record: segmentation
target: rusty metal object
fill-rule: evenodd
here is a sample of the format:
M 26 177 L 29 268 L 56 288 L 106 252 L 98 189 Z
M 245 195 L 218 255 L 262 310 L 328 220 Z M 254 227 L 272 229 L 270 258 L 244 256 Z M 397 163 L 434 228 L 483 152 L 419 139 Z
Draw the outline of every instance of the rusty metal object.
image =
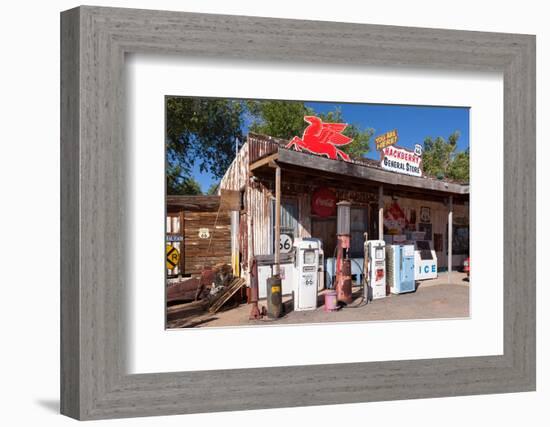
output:
M 167 303 L 172 303 L 178 301 L 189 301 L 196 300 L 197 293 L 200 289 L 200 282 L 199 278 L 189 278 L 184 280 L 169 284 L 167 287 L 167 292 L 166 297 Z
M 200 281 L 201 285 L 206 286 L 210 285 L 214 282 L 216 275 L 216 271 L 210 266 L 204 266 L 203 270 L 201 272 Z
M 350 246 L 350 235 L 338 235 L 336 270 L 336 282 L 335 289 L 337 293 L 337 300 L 342 303 L 349 304 L 352 302 L 351 269 L 351 261 L 348 253 Z

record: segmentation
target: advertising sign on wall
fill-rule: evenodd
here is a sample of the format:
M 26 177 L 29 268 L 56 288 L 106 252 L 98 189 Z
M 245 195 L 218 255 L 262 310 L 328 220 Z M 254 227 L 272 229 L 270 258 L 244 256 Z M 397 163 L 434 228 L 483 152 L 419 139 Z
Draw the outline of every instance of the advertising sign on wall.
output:
M 421 166 L 422 158 L 413 152 L 405 149 L 392 146 L 384 148 L 381 152 L 381 166 L 383 169 L 398 173 L 421 177 L 422 175 L 422 171 Z
M 336 194 L 331 190 L 327 188 L 318 188 L 314 193 L 312 197 L 312 213 L 321 217 L 325 217 L 334 216 L 336 213 L 336 200 L 337 202 Z
M 376 148 L 379 151 L 389 146 L 396 144 L 398 140 L 398 137 L 397 130 L 395 129 L 378 136 L 375 138 Z

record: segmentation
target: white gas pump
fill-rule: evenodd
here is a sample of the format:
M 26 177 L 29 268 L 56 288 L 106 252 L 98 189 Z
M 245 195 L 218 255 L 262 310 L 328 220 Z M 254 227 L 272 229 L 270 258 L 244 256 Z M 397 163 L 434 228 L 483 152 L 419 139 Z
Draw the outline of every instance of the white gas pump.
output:
M 369 300 L 382 298 L 386 296 L 386 272 L 385 249 L 385 240 L 368 240 L 365 244 L 365 256 L 367 257 L 368 275 L 368 286 L 365 286 L 365 300 Z
M 317 308 L 317 300 L 319 281 L 319 259 L 321 247 L 321 243 L 318 239 L 306 238 L 301 239 L 295 239 L 294 245 L 296 250 L 295 255 L 295 262 L 293 270 L 293 294 L 294 310 L 298 311 L 313 310 Z

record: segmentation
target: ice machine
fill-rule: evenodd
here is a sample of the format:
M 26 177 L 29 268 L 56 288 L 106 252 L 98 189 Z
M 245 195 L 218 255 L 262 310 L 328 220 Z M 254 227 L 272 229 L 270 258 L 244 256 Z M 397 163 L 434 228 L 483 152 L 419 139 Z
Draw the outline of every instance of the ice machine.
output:
M 437 255 L 431 244 L 431 241 L 423 240 L 415 241 L 415 280 L 436 279 L 438 275 L 437 270 Z
M 415 291 L 414 266 L 415 268 L 414 257 L 415 253 L 414 249 L 414 245 L 388 245 L 386 248 L 386 272 L 387 282 L 390 288 L 390 292 L 394 294 L 398 294 Z

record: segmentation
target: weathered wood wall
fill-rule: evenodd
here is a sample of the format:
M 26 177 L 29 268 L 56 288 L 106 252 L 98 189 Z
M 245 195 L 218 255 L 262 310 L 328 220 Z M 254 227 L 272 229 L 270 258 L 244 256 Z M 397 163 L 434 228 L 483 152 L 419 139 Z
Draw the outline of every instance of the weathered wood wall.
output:
M 168 195 L 166 198 L 167 212 L 191 211 L 217 211 L 220 206 L 220 197 L 217 195 Z
M 218 212 L 184 212 L 184 251 L 185 255 L 184 264 L 184 274 L 199 275 L 203 267 L 208 265 L 212 266 L 222 263 L 231 264 L 231 243 L 230 220 L 229 212 L 225 211 Z M 199 228 L 207 228 L 210 234 L 210 238 L 199 238 Z
M 249 149 L 249 143 L 247 142 L 240 149 L 234 161 L 233 161 L 220 181 L 219 190 L 224 189 L 228 190 L 241 191 L 246 187 L 248 180 Z
M 220 206 L 220 196 L 214 195 L 210 196 L 167 196 L 167 219 L 166 230 L 167 234 L 183 234 L 183 243 L 176 242 L 172 243 L 180 252 L 180 259 L 179 268 L 167 271 L 170 276 L 182 274 L 187 275 L 199 275 L 204 266 L 224 263 L 231 264 L 231 243 L 230 212 Z M 205 238 L 198 237 L 200 228 L 208 229 L 209 237 Z

